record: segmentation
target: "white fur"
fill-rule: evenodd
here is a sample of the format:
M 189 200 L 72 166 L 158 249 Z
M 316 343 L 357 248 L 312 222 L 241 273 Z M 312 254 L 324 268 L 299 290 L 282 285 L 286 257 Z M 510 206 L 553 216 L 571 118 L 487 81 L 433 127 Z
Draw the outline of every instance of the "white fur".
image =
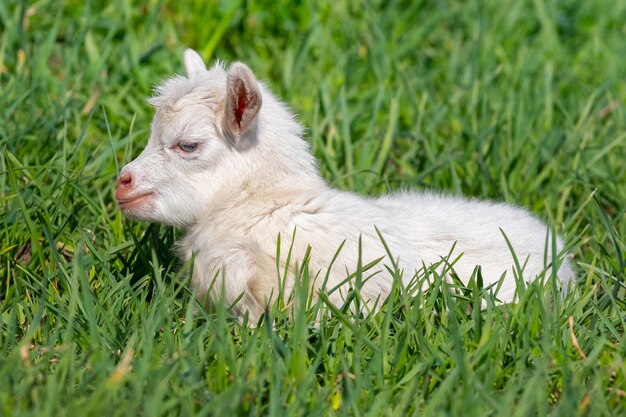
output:
M 213 302 L 222 293 L 228 306 L 241 297 L 233 309 L 240 317 L 248 311 L 253 320 L 258 318 L 271 295 L 278 292 L 276 249 L 279 233 L 282 241 L 280 267 L 284 269 L 285 255 L 293 243 L 291 266 L 302 261 L 309 245 L 311 249 L 309 268 L 314 277 L 318 271 L 320 277 L 314 285 L 319 286 L 342 242 L 344 246 L 330 270 L 327 289 L 335 286 L 357 269 L 360 239 L 363 265 L 382 257 L 382 261 L 365 274 L 374 276 L 363 284 L 361 294 L 365 300 L 385 299 L 391 289 L 392 279 L 386 267 L 394 263 L 388 257 L 376 230 L 383 235 L 407 283 L 423 267 L 437 262 L 451 254 L 450 261 L 463 254 L 453 268 L 462 280 L 468 281 L 476 265 L 481 265 L 485 286 L 499 280 L 507 272 L 498 298 L 506 302 L 513 300 L 516 288 L 513 270 L 513 259 L 502 233 L 508 237 L 524 270 L 524 279 L 532 279 L 548 268 L 553 256 L 548 253 L 544 262 L 547 227 L 523 209 L 500 203 L 478 201 L 429 193 L 400 193 L 374 199 L 332 189 L 321 179 L 307 142 L 302 139 L 302 129 L 287 108 L 262 85 L 256 85 L 256 80 L 245 64 L 232 64 L 230 73 L 219 63 L 207 70 L 198 53 L 187 49 L 184 56 L 188 75 L 171 78 L 158 87 L 151 101 L 156 110 L 148 145 L 139 157 L 124 167 L 120 175 L 132 176 L 132 184 L 117 192 L 119 200 L 151 192 L 139 205 L 123 210 L 129 217 L 183 227 L 187 232 L 179 246 L 186 259 L 195 255 L 192 284 L 202 298 L 206 293 Z M 227 90 L 227 77 L 247 83 L 241 96 L 259 94 L 260 111 L 250 113 L 251 120 L 237 133 L 230 132 L 238 124 L 228 123 Z M 563 281 L 573 276 L 569 260 L 564 260 L 558 273 Z M 198 150 L 191 153 L 182 152 L 178 146 L 181 141 L 200 144 Z M 339 305 L 345 292 L 334 292 L 330 299 Z M 294 282 L 288 281 L 285 287 L 292 288 Z M 558 240 L 558 252 L 563 244 Z

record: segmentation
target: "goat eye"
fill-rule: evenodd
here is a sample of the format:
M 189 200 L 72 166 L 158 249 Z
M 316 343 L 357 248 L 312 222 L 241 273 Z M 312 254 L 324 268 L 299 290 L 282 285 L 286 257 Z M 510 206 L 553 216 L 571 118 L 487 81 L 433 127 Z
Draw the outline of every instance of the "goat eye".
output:
M 198 143 L 185 142 L 181 142 L 180 144 L 179 142 L 178 148 L 182 150 L 183 152 L 190 153 L 195 151 L 198 147 Z

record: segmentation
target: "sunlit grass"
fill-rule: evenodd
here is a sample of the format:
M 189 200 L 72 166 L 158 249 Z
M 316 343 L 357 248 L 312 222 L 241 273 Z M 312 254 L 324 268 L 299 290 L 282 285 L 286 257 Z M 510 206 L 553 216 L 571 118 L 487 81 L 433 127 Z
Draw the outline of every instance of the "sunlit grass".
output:
M 626 406 L 625 294 L 626 120 L 623 104 L 626 100 L 626 3 L 601 1 L 333 2 L 186 2 L 118 0 L 103 2 L 0 1 L 0 231 L 0 415 L 275 415 L 479 415 L 619 415 Z M 182 231 L 124 220 L 112 199 L 118 168 L 137 154 L 146 143 L 152 111 L 145 100 L 156 82 L 181 70 L 183 48 L 195 47 L 208 62 L 218 58 L 245 61 L 296 113 L 305 126 L 324 177 L 335 186 L 367 195 L 402 189 L 430 189 L 504 201 L 529 208 L 566 237 L 577 265 L 578 285 L 561 300 L 550 281 L 527 285 L 516 304 L 500 306 L 477 272 L 466 288 L 451 288 L 431 269 L 417 277 L 432 283 L 431 290 L 397 288 L 376 314 L 352 314 L 357 292 L 343 308 L 325 304 L 323 297 L 311 305 L 304 290 L 274 307 L 255 330 L 239 324 L 220 306 L 208 313 L 198 308 L 188 287 L 189 267 L 175 258 L 170 250 Z M 311 279 L 303 268 L 300 279 Z

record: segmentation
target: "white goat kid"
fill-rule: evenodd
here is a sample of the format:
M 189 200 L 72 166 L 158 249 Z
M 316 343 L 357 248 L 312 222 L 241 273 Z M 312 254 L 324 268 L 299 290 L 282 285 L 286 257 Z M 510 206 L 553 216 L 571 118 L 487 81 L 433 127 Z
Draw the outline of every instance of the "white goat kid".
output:
M 522 209 L 499 203 L 477 201 L 426 193 L 402 193 L 371 199 L 332 189 L 321 178 L 308 145 L 302 138 L 302 129 L 290 112 L 263 84 L 259 84 L 250 69 L 242 63 L 233 63 L 226 70 L 219 62 L 208 70 L 196 51 L 186 50 L 184 56 L 187 75 L 170 78 L 156 88 L 156 94 L 150 101 L 156 109 L 149 143 L 140 156 L 121 169 L 115 197 L 127 217 L 182 227 L 187 233 L 179 245 L 186 260 L 195 255 L 192 285 L 200 297 L 231 304 L 240 299 L 233 308 L 240 318 L 247 312 L 254 323 L 259 318 L 268 302 L 279 292 L 277 264 L 284 268 L 284 259 L 276 263 L 277 235 L 282 235 L 283 255 L 291 247 L 292 260 L 302 261 L 310 245 L 309 268 L 313 276 L 319 272 L 314 288 L 328 275 L 327 289 L 340 285 L 356 269 L 360 254 L 363 265 L 379 258 L 384 259 L 366 273 L 373 276 L 362 284 L 361 296 L 367 302 L 385 298 L 392 288 L 392 276 L 384 265 L 396 264 L 403 272 L 406 283 L 425 265 L 430 265 L 449 255 L 454 259 L 462 254 L 452 268 L 462 280 L 468 280 L 476 265 L 481 265 L 485 285 L 496 282 L 506 273 L 498 298 L 507 303 L 515 295 L 514 259 L 502 232 L 507 236 L 524 270 L 524 277 L 532 279 L 551 266 L 545 264 L 557 258 L 556 254 L 545 254 L 547 229 L 544 224 Z M 565 282 L 573 275 L 569 261 L 564 260 L 557 274 Z M 341 304 L 346 291 L 336 291 L 329 296 L 332 303 Z M 390 259 L 379 236 L 379 230 L 395 259 Z M 288 293 L 294 285 L 292 277 L 285 285 Z M 563 250 L 560 239 L 556 251 Z M 343 241 L 343 248 L 332 262 Z

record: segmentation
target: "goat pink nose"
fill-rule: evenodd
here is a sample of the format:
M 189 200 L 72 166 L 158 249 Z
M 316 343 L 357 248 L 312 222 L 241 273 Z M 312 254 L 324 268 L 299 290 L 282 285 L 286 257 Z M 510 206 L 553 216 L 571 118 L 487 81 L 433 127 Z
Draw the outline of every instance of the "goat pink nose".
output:
M 131 187 L 132 183 L 132 177 L 130 173 L 124 173 L 118 178 L 117 187 L 118 189 L 122 189 Z

